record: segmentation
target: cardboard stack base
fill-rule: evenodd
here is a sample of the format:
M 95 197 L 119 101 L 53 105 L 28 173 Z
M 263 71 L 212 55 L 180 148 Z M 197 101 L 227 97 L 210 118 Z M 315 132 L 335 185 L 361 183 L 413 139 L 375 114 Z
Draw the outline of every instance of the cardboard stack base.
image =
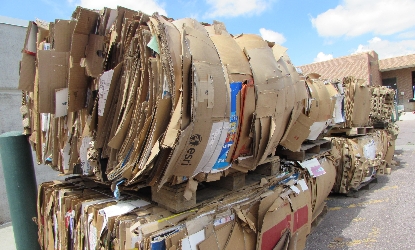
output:
M 110 188 L 80 177 L 72 177 L 64 181 L 47 182 L 40 185 L 37 222 L 39 227 L 39 241 L 43 249 L 189 249 L 288 249 L 304 249 L 306 237 L 310 232 L 312 220 L 316 218 L 335 180 L 335 168 L 331 161 L 323 157 L 317 163 L 326 174 L 317 176 L 313 176 L 306 170 L 290 162 L 282 162 L 280 174 L 266 181 L 262 180 L 231 193 L 223 198 L 180 213 L 173 213 L 151 202 L 145 190 L 140 194 L 121 193 L 121 199 L 116 200 L 111 194 Z

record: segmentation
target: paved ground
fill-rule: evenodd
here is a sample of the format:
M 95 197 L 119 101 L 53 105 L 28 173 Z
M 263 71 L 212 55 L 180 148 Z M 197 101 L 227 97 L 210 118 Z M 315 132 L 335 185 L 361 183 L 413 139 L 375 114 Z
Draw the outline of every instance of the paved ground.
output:
M 400 165 L 393 169 L 391 175 L 378 177 L 378 183 L 369 190 L 362 190 L 359 198 L 340 196 L 329 196 L 327 203 L 329 210 L 321 222 L 308 237 L 306 250 L 343 249 L 385 249 L 389 250 L 398 249 L 415 249 L 415 187 L 414 183 L 415 171 L 415 120 L 408 120 L 396 122 L 400 127 L 400 133 L 396 143 L 395 160 L 399 161 Z

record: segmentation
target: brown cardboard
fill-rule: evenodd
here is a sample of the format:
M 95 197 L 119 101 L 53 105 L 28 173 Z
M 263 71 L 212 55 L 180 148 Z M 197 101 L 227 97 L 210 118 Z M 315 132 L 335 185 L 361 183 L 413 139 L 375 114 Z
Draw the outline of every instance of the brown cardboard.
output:
M 94 12 L 94 11 L 78 7 L 75 12 L 77 21 L 73 32 L 70 53 L 70 60 L 69 79 L 68 86 L 69 90 L 68 111 L 72 112 L 77 111 L 83 108 L 86 102 L 87 78 L 85 75 L 85 69 L 80 66 L 81 59 L 85 57 L 85 53 L 88 42 L 89 34 L 94 32 L 98 17 L 98 13 Z
M 18 90 L 33 92 L 34 90 L 34 86 L 36 70 L 36 66 L 35 63 L 36 57 L 32 55 L 26 53 L 22 53 L 22 59 L 20 62 L 19 81 Z
M 104 82 L 100 80 L 100 88 L 98 91 L 99 98 L 104 98 L 105 93 L 107 95 L 106 98 L 105 105 L 102 111 L 98 111 L 99 115 L 101 113 L 103 114 L 98 116 L 97 133 L 97 142 L 103 141 L 104 136 L 108 133 L 109 128 L 107 120 L 109 116 L 110 109 L 112 104 L 116 88 L 119 87 L 119 80 L 123 64 L 121 63 L 114 68 L 111 80 L 109 84 L 108 92 L 105 91 L 108 84 L 108 82 Z M 102 142 L 97 145 L 98 149 L 102 147 Z
M 265 250 L 269 249 L 273 249 L 286 230 L 291 230 L 292 218 L 292 211 L 289 202 L 285 201 L 281 198 L 277 198 L 269 209 L 266 213 L 264 217 L 263 224 L 258 235 L 257 245 L 257 249 L 261 249 Z
M 301 145 L 303 142 L 308 136 L 310 132 L 310 128 L 313 122 L 310 118 L 303 114 L 300 114 L 297 120 L 291 124 L 290 123 L 291 128 L 287 128 L 288 132 L 284 136 L 284 137 L 281 141 L 281 145 L 290 150 L 294 152 L 296 152 L 300 150 Z
M 35 22 L 31 21 L 30 21 L 27 28 L 25 40 L 23 49 L 22 53 L 25 53 L 30 55 L 35 56 L 37 52 L 37 40 L 38 26 Z
M 39 112 L 44 113 L 55 113 L 55 89 L 59 89 L 67 87 L 68 65 L 68 53 L 64 52 L 58 52 L 50 50 L 41 50 L 38 54 L 39 80 Z
M 55 51 L 60 52 L 69 52 L 71 48 L 71 41 L 72 35 L 74 31 L 76 23 L 76 21 L 70 20 L 56 20 L 54 26 L 54 32 L 52 38 L 53 39 L 52 43 L 52 47 Z
M 180 42 L 178 42 L 180 39 L 180 33 L 178 29 L 170 22 L 168 22 L 165 18 L 161 16 L 156 16 L 164 33 L 164 35 L 162 31 L 162 36 L 164 36 L 164 39 L 162 39 L 162 47 L 166 47 L 169 51 L 162 50 L 162 56 L 166 57 L 165 62 L 163 59 L 163 63 L 168 63 L 170 70 L 170 75 L 172 83 L 174 87 L 174 92 L 173 101 L 174 107 L 180 102 L 180 98 L 179 98 L 182 79 L 181 60 L 180 56 L 182 48 Z
M 336 169 L 332 162 L 326 158 L 323 158 L 319 160 L 320 164 L 323 168 L 326 173 L 323 175 L 316 177 L 316 192 L 317 196 L 316 197 L 315 208 L 317 208 L 321 206 L 326 198 L 330 193 L 332 189 L 336 179 Z
M 308 190 L 301 192 L 295 195 L 293 194 L 290 195 L 291 200 L 290 203 L 293 211 L 291 237 L 289 245 L 289 249 L 304 249 L 305 247 L 306 239 L 311 230 L 312 211 L 311 204 L 311 196 L 309 188 Z
M 86 74 L 89 76 L 94 77 L 98 77 L 98 75 L 102 73 L 103 68 L 103 64 L 105 59 L 104 56 L 104 36 L 94 35 L 95 34 L 90 34 L 89 36 L 88 43 L 86 46 L 85 56 L 86 54 L 85 62 Z
M 68 111 L 71 112 L 79 110 L 85 107 L 86 96 L 88 80 L 85 74 L 85 70 L 79 64 L 73 64 L 69 69 L 68 90 L 69 94 L 68 103 Z
M 226 110 L 229 110 L 229 106 L 226 89 L 225 82 L 220 64 L 219 58 L 212 42 L 207 36 L 207 34 L 202 26 L 204 33 L 185 25 L 183 32 L 186 41 L 192 54 L 193 64 L 192 70 L 195 84 L 200 89 L 193 89 L 192 96 L 193 101 L 192 108 L 194 126 L 190 126 L 186 128 L 190 137 L 186 138 L 187 144 L 184 148 L 175 148 L 175 150 L 182 151 L 177 161 L 170 161 L 169 168 L 174 168 L 175 175 L 180 176 L 190 176 L 194 175 L 200 161 L 204 155 L 212 155 L 213 151 L 205 151 L 210 136 L 215 128 L 214 123 L 212 119 L 217 118 L 222 119 L 226 118 L 229 119 L 229 112 L 226 116 Z M 205 164 L 203 162 L 199 169 L 203 168 Z M 221 144 L 221 142 L 216 140 L 215 144 Z M 207 62 L 198 62 L 200 59 Z M 205 47 L 200 47 L 203 43 Z M 208 87 L 203 90 L 204 86 Z M 220 127 L 215 129 L 221 129 Z
M 255 101 L 255 90 L 254 86 L 251 81 L 243 85 L 241 92 L 239 105 L 240 107 L 241 113 L 238 114 L 240 123 L 240 125 L 238 128 L 238 133 L 236 141 L 236 146 L 235 150 L 233 154 L 233 160 L 241 156 L 245 156 L 250 155 L 253 153 L 251 148 L 252 138 L 250 135 L 251 124 L 255 107 L 254 103 Z
M 364 84 L 362 82 L 358 81 L 355 86 L 355 90 L 353 99 L 354 103 L 352 117 L 352 123 L 354 127 L 362 127 L 367 126 L 369 121 L 370 107 L 370 99 L 371 95 L 370 88 Z

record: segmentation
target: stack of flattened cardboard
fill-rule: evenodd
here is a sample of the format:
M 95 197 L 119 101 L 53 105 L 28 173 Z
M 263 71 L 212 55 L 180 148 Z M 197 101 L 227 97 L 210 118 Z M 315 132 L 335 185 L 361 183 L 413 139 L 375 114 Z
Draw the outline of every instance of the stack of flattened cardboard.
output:
M 384 86 L 375 86 L 371 87 L 372 91 L 371 106 L 370 119 L 372 124 L 381 123 L 386 123 L 390 122 L 392 118 L 392 114 L 394 110 L 395 90 L 388 88 Z
M 350 76 L 343 78 L 342 84 L 342 88 L 344 92 L 344 111 L 345 121 L 343 127 L 347 128 L 358 127 L 364 127 L 369 126 L 370 104 L 372 103 L 370 102 L 372 95 L 371 90 L 367 82 L 363 80 L 359 79 Z
M 24 122 L 39 163 L 46 163 L 65 174 L 83 174 L 101 182 L 108 182 L 135 189 L 145 186 L 156 186 L 160 189 L 165 183 L 178 184 L 193 178 L 200 180 L 215 180 L 230 173 L 238 171 L 247 172 L 266 162 L 268 156 L 273 156 L 278 145 L 297 152 L 302 143 L 310 134 L 310 127 L 313 126 L 313 138 L 320 134 L 322 125 L 332 118 L 334 103 L 335 90 L 320 82 L 305 84 L 304 79 L 291 63 L 284 47 L 264 41 L 260 36 L 245 34 L 234 37 L 227 32 L 223 23 L 215 22 L 211 25 L 202 24 L 191 18 L 174 20 L 155 14 L 151 16 L 121 7 L 96 11 L 79 7 L 74 11 L 72 20 L 57 20 L 52 23 L 30 22 L 22 58 L 19 87 L 24 91 Z
M 363 80 L 359 80 L 352 77 L 346 77 L 341 80 L 321 80 L 319 74 L 313 73 L 306 76 L 306 82 L 309 94 L 308 103 L 305 114 L 315 122 L 310 128 L 310 136 L 306 139 L 313 140 L 322 136 L 339 136 L 331 138 L 333 148 L 330 152 L 330 158 L 336 163 L 337 175 L 335 184 L 332 191 L 336 193 L 347 193 L 352 190 L 357 190 L 370 181 L 378 174 L 390 173 L 398 129 L 395 124 L 390 123 L 393 104 L 394 90 L 377 86 L 369 87 Z M 368 126 L 375 122 L 382 123 L 380 131 Z M 356 127 L 365 127 L 369 130 L 358 131 Z M 317 114 L 313 108 L 323 105 Z M 320 117 L 321 113 L 325 117 Z
M 386 130 L 376 130 L 376 132 L 367 135 L 354 138 L 346 138 L 338 137 L 332 138 L 333 148 L 330 155 L 335 159 L 337 172 L 336 181 L 333 188 L 333 192 L 340 193 L 347 193 L 352 190 L 359 190 L 361 186 L 375 178 L 376 174 L 390 174 L 392 160 L 395 148 L 395 138 Z
M 122 193 L 122 199 L 117 200 L 111 196 L 110 188 L 80 177 L 73 177 L 61 182 L 47 182 L 39 185 L 38 214 L 37 220 L 39 231 L 39 239 L 42 249 L 189 249 L 193 250 L 202 249 L 304 249 L 306 237 L 310 232 L 312 222 L 320 211 L 325 199 L 333 186 L 336 171 L 331 161 L 322 157 L 317 163 L 321 171 L 326 172 L 324 175 L 312 176 L 310 172 L 290 163 L 283 166 L 287 173 L 267 181 L 262 181 L 238 191 L 231 193 L 219 201 L 211 202 L 190 210 L 175 214 L 148 201 L 145 195 L 140 197 Z

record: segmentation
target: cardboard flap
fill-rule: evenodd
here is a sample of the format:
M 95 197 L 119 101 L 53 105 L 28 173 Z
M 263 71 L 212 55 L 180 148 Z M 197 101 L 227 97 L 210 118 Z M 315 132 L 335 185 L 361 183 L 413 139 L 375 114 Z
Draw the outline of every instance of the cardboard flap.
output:
M 272 48 L 272 50 L 274 57 L 277 61 L 280 60 L 281 57 L 283 57 L 288 49 L 278 44 L 275 44 Z
M 22 53 L 25 53 L 30 55 L 35 56 L 37 52 L 37 41 L 38 27 L 36 23 L 32 21 L 30 21 L 27 28 L 25 40 L 23 49 Z
M 170 68 L 170 74 L 175 87 L 174 93 L 175 93 L 173 100 L 174 102 L 174 108 L 180 100 L 179 98 L 182 79 L 181 59 L 180 57 L 182 49 L 182 45 L 179 41 L 181 40 L 179 30 L 170 22 L 166 20 L 161 16 L 157 16 L 157 20 L 158 20 L 164 32 L 162 42 L 162 47 L 166 47 L 170 53 L 162 54 L 162 56 L 166 56 L 166 60 Z
M 76 21 L 70 20 L 56 20 L 54 25 L 53 42 L 52 48 L 56 51 L 59 52 L 69 52 L 71 48 L 71 41 L 74 30 L 77 23 Z
M 93 77 L 98 77 L 101 73 L 103 69 L 103 64 L 105 59 L 104 56 L 104 36 L 95 35 L 90 33 L 88 43 L 86 47 L 86 51 L 85 53 L 86 57 L 85 59 L 86 73 L 87 75 Z
M 86 97 L 87 93 L 88 79 L 85 74 L 85 70 L 80 65 L 74 64 L 69 69 L 69 75 L 68 90 L 69 94 L 68 105 L 68 111 L 73 112 L 81 109 L 85 107 Z
M 253 75 L 255 84 L 266 84 L 268 79 L 282 76 L 281 70 L 278 68 L 278 64 L 273 56 L 271 48 L 267 47 L 261 47 L 263 48 L 258 48 L 246 49 L 245 52 L 249 60 Z
M 36 57 L 32 55 L 26 53 L 22 53 L 22 59 L 20 63 L 20 72 L 18 89 L 24 91 L 33 92 L 34 90 L 34 86 L 36 70 L 36 64 L 35 66 Z
M 288 128 L 286 133 L 280 143 L 281 145 L 290 150 L 294 152 L 296 152 L 300 150 L 301 145 L 308 136 L 309 136 L 310 132 L 310 127 L 311 127 L 313 123 L 310 118 L 303 114 L 300 114 L 297 120 L 293 121 L 291 120 Z
M 245 55 L 234 39 L 232 37 L 225 35 L 211 35 L 210 39 L 211 38 L 216 48 L 221 60 L 222 65 L 226 65 L 229 74 L 239 74 L 248 75 L 252 75 L 250 67 L 247 59 Z
M 371 95 L 370 88 L 366 86 L 363 84 L 355 83 L 355 90 L 353 98 L 354 103 L 353 107 L 352 118 L 352 125 L 355 127 L 362 127 L 367 126 L 369 122 L 370 108 L 370 101 Z
M 38 53 L 39 81 L 39 113 L 55 113 L 55 89 L 67 88 L 68 66 L 68 53 L 64 52 L 58 52 L 50 50 L 40 50 Z
M 202 32 L 191 27 L 185 26 L 184 31 L 185 41 L 188 47 L 189 46 L 192 57 L 194 61 L 204 61 L 216 64 L 221 64 L 215 47 L 211 39 L 208 37 L 206 32 Z

